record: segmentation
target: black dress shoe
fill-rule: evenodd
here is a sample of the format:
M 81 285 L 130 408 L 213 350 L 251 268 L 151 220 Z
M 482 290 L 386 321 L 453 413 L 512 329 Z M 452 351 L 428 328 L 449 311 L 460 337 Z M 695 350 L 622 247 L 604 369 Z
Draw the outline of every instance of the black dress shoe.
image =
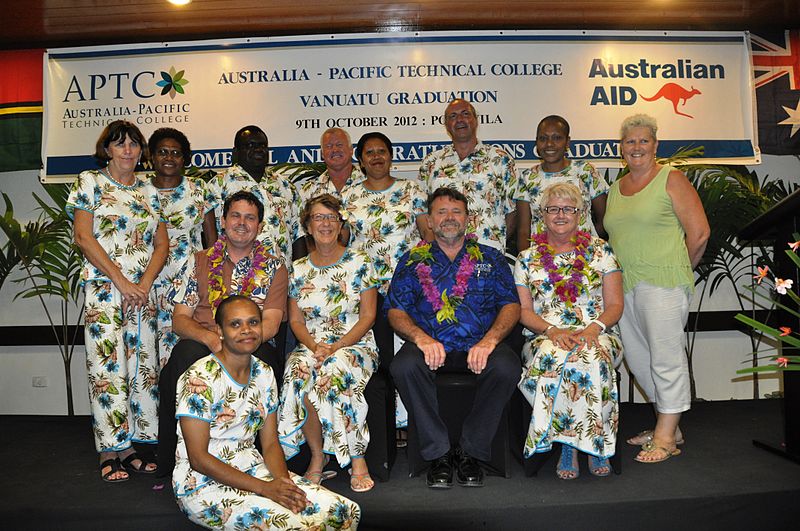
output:
M 482 487 L 484 474 L 482 469 L 477 460 L 466 454 L 459 448 L 456 454 L 456 474 L 458 483 L 463 486 L 468 487 Z
M 451 488 L 453 483 L 453 470 L 450 452 L 433 461 L 427 473 L 427 486 L 430 488 L 444 489 Z

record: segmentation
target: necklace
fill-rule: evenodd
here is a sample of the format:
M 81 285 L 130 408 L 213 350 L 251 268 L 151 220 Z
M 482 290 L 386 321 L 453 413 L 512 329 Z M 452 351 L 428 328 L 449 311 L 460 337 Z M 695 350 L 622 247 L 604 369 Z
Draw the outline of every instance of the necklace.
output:
M 223 234 L 206 253 L 210 262 L 208 292 L 209 302 L 214 314 L 226 295 L 227 287 L 223 279 L 223 266 L 225 261 L 227 240 Z M 263 271 L 268 258 L 267 249 L 262 245 L 257 243 L 253 249 L 251 266 L 240 284 L 239 295 L 248 296 L 256 289 L 255 277 L 256 271 Z
M 459 264 L 455 284 L 452 289 L 452 293 L 448 295 L 446 289 L 440 292 L 433 280 L 431 274 L 432 270 L 429 264 L 434 261 L 431 251 L 431 244 L 423 239 L 411 250 L 407 264 L 417 263 L 415 271 L 426 299 L 436 312 L 437 323 L 447 322 L 452 323 L 458 323 L 455 312 L 466 296 L 468 289 L 468 283 L 475 269 L 477 263 L 484 259 L 477 242 L 477 237 L 474 233 L 466 236 L 466 250 Z
M 548 242 L 547 233 L 538 233 L 533 236 L 532 242 L 536 244 L 536 254 L 534 258 L 541 264 L 548 276 L 548 280 L 553 286 L 556 296 L 569 307 L 573 305 L 581 293 L 589 291 L 583 279 L 588 276 L 588 247 L 591 241 L 591 235 L 584 231 L 578 231 L 570 241 L 574 243 L 573 260 L 557 267 L 554 260 L 555 250 Z

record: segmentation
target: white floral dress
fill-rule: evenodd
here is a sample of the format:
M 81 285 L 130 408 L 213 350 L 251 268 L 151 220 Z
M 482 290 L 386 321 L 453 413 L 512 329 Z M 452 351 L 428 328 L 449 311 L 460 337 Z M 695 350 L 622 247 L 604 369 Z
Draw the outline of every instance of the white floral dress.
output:
M 372 331 L 368 330 L 358 343 L 335 351 L 317 370 L 311 351 L 301 343 L 288 357 L 283 381 L 280 416 L 278 431 L 287 458 L 291 458 L 305 441 L 301 428 L 307 415 L 304 404 L 306 394 L 315 409 L 322 425 L 323 449 L 326 453 L 334 455 L 342 467 L 349 465 L 351 457 L 364 456 L 369 440 L 369 431 L 366 423 L 367 405 L 364 395 L 365 386 L 380 363 Z M 295 262 L 289 288 L 289 297 L 295 300 L 304 317 L 308 331 L 317 343 L 333 343 L 347 333 L 359 319 L 360 292 L 378 287 L 370 259 L 364 252 L 347 248 L 337 263 L 321 268 L 314 265 L 307 256 Z
M 423 192 L 430 194 L 439 188 L 445 186 L 458 190 L 467 197 L 470 214 L 470 231 L 474 231 L 478 237 L 478 242 L 492 247 L 501 251 L 505 250 L 507 233 L 506 216 L 514 210 L 513 197 L 516 187 L 517 178 L 514 159 L 504 150 L 479 142 L 471 153 L 461 161 L 452 145 L 430 154 L 423 160 L 419 172 Z
M 610 329 L 599 336 L 600 347 L 585 348 L 577 347 L 569 351 L 559 348 L 543 334 L 534 336 L 526 330 L 527 340 L 523 349 L 523 376 L 518 386 L 533 409 L 524 451 L 526 458 L 534 453 L 549 451 L 554 442 L 569 445 L 583 452 L 601 457 L 614 456 L 618 424 L 618 401 L 615 367 L 621 359 L 622 345 L 616 332 Z M 588 293 L 582 291 L 573 306 L 569 307 L 554 294 L 553 286 L 546 271 L 539 262 L 535 246 L 524 251 L 518 257 L 514 274 L 516 284 L 529 289 L 533 299 L 534 311 L 546 321 L 561 328 L 582 329 L 603 313 L 602 281 L 604 275 L 621 269 L 608 244 L 603 239 L 593 238 L 589 246 L 588 275 L 583 277 L 583 284 L 588 287 Z M 575 258 L 573 252 L 554 256 L 555 265 L 559 267 Z
M 95 442 L 97 452 L 126 450 L 132 441 L 155 443 L 158 438 L 158 376 L 159 368 L 156 341 L 156 309 L 152 300 L 142 309 L 123 313 L 121 295 L 110 279 L 84 258 L 81 274 L 85 292 L 85 310 L 84 314 L 86 357 L 90 404 Z M 93 236 L 129 281 L 139 282 L 152 257 L 155 234 L 162 221 L 156 188 L 147 180 L 137 178 L 130 187 L 112 180 L 104 171 L 91 170 L 82 172 L 73 186 L 66 205 L 67 213 L 73 218 L 75 208 L 92 213 Z
M 521 173 L 517 186 L 514 199 L 528 203 L 531 214 L 531 235 L 545 230 L 539 202 L 542 192 L 548 187 L 557 183 L 567 183 L 575 185 L 581 192 L 586 209 L 579 220 L 579 229 L 598 236 L 592 220 L 591 211 L 591 201 L 608 192 L 609 186 L 597 169 L 590 162 L 578 161 L 570 161 L 569 166 L 558 172 L 547 172 L 541 169 L 540 163 Z
M 184 176 L 180 184 L 173 188 L 157 188 L 161 211 L 166 220 L 169 239 L 169 252 L 165 265 L 153 287 L 151 295 L 157 309 L 158 328 L 157 332 L 159 361 L 162 368 L 169 359 L 172 349 L 180 338 L 172 330 L 172 316 L 174 305 L 170 293 L 179 283 L 179 276 L 184 266 L 192 255 L 203 248 L 202 239 L 203 222 L 206 214 L 213 210 L 214 198 L 207 190 L 204 181 Z M 154 175 L 148 175 L 148 179 L 152 182 Z
M 212 354 L 197 361 L 182 375 L 178 385 L 176 416 L 194 418 L 209 424 L 208 452 L 221 461 L 243 472 L 266 481 L 273 480 L 262 457 L 255 446 L 255 438 L 269 416 L 277 411 L 277 394 L 274 376 L 270 367 L 252 356 L 249 381 L 243 385 L 233 379 L 216 356 Z M 173 489 L 179 506 L 192 522 L 210 529 L 248 530 L 253 529 L 344 529 L 357 527 L 360 517 L 360 509 L 357 504 L 299 476 L 290 473 L 291 478 L 305 493 L 310 503 L 304 510 L 296 514 L 272 500 L 222 484 L 192 469 L 179 422 L 175 469 L 173 473 Z
M 284 177 L 271 173 L 267 173 L 258 186 L 262 196 L 272 201 L 273 210 L 265 213 L 265 231 L 271 231 L 271 238 L 275 239 L 283 257 L 287 268 L 291 269 L 292 257 L 292 243 L 301 236 L 300 221 L 301 202 L 299 193 L 295 185 Z
M 351 236 L 351 245 L 362 250 L 368 254 L 373 262 L 377 277 L 382 283 L 382 293 L 385 293 L 399 259 L 405 253 L 421 238 L 416 225 L 416 217 L 426 212 L 426 198 L 418 184 L 409 180 L 397 179 L 390 187 L 381 191 L 368 190 L 363 182 L 343 190 L 343 200 L 344 206 L 350 217 Z

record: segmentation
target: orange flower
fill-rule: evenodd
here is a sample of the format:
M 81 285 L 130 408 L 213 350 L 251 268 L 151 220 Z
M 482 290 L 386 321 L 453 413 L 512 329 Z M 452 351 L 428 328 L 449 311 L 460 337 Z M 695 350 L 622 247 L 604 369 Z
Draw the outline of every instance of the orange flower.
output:
M 769 272 L 769 268 L 770 267 L 767 266 L 763 267 L 757 267 L 758 271 L 758 274 L 753 276 L 754 279 L 756 279 L 758 284 L 760 284 L 763 279 L 766 278 Z
M 789 360 L 787 358 L 783 357 L 778 357 L 776 360 L 778 366 L 786 368 L 788 365 Z
M 800 246 L 800 240 L 788 244 L 792 251 L 796 252 Z
M 780 336 L 787 336 L 792 333 L 792 331 L 790 327 L 779 327 L 779 329 L 781 332 Z

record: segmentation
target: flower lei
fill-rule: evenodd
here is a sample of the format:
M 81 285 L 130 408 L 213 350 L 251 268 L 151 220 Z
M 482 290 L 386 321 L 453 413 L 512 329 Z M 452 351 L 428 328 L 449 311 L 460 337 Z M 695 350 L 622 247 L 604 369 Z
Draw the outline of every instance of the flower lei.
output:
M 434 260 L 431 251 L 431 243 L 421 240 L 411 251 L 407 265 L 417 263 L 415 270 L 425 297 L 435 311 L 437 323 L 447 322 L 452 323 L 458 323 L 455 313 L 456 308 L 463 302 L 468 290 L 468 282 L 474 271 L 477 263 L 484 259 L 477 242 L 476 234 L 467 234 L 466 239 L 466 250 L 459 264 L 455 284 L 452 289 L 452 293 L 448 295 L 446 289 L 440 293 L 431 276 L 432 269 L 428 264 Z
M 206 253 L 210 262 L 208 292 L 208 298 L 214 314 L 226 295 L 227 288 L 223 280 L 223 266 L 225 261 L 227 240 L 223 234 Z M 267 250 L 263 245 L 257 244 L 254 248 L 251 266 L 241 282 L 241 286 L 238 295 L 248 296 L 256 289 L 255 275 L 257 271 L 263 270 L 268 258 Z
M 574 260 L 557 268 L 554 260 L 555 250 L 548 242 L 547 233 L 537 233 L 532 237 L 532 241 L 536 246 L 536 257 L 548 275 L 548 279 L 553 286 L 557 296 L 569 307 L 575 303 L 580 293 L 589 291 L 587 287 L 583 282 L 583 278 L 588 276 L 588 247 L 591 241 L 591 235 L 584 231 L 578 231 L 575 237 L 570 240 L 576 245 L 573 252 Z

